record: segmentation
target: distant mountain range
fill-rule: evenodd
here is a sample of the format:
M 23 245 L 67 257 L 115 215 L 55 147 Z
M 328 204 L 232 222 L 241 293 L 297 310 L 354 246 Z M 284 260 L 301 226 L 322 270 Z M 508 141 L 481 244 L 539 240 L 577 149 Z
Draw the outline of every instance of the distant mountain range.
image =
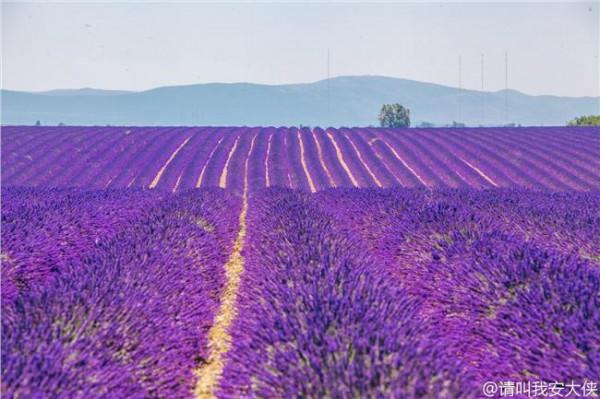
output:
M 457 121 L 470 125 L 501 125 L 507 123 L 526 125 L 562 125 L 579 115 L 600 113 L 600 97 L 584 97 L 532 96 L 513 90 L 493 92 L 481 92 L 404 79 L 375 76 L 347 76 L 305 84 L 271 85 L 244 83 L 217 83 L 162 87 L 141 92 L 102 90 L 88 88 L 73 90 L 55 90 L 37 93 L 2 90 L 1 120 L 4 125 L 33 125 L 38 119 L 44 125 L 55 125 L 62 123 L 69 125 L 177 125 L 320 126 L 362 126 L 377 125 L 377 117 L 382 104 L 398 102 L 410 108 L 413 125 L 428 122 L 440 126 Z

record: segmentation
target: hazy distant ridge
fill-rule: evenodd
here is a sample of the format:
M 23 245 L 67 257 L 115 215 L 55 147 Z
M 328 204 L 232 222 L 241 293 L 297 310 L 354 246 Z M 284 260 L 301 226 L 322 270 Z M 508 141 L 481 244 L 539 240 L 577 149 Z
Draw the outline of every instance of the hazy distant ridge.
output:
M 89 89 L 61 90 L 33 93 L 2 90 L 2 124 L 32 124 L 39 120 L 46 125 L 55 125 L 60 122 L 70 125 L 256 125 L 362 126 L 376 125 L 378 112 L 383 103 L 398 102 L 410 107 L 413 124 L 425 121 L 443 125 L 456 120 L 472 125 L 497 125 L 510 122 L 526 125 L 563 125 L 575 116 L 600 112 L 600 97 L 581 97 L 533 96 L 510 90 L 506 94 L 508 110 L 505 106 L 505 91 L 483 93 L 434 84 L 394 78 L 371 76 L 339 77 L 307 84 L 267 85 L 244 83 L 218 83 L 163 87 L 140 92 Z

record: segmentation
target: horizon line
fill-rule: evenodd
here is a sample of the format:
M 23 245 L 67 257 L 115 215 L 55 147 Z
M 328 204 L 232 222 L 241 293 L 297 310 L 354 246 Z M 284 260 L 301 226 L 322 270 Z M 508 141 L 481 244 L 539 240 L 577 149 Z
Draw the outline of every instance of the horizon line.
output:
M 488 93 L 493 94 L 502 93 L 506 91 L 536 97 L 551 97 L 581 99 L 600 99 L 600 94 L 596 96 L 570 96 L 551 94 L 531 94 L 521 90 L 512 88 L 495 90 L 486 90 L 468 89 L 450 85 L 419 80 L 384 75 L 368 74 L 363 75 L 340 75 L 328 78 L 305 82 L 279 83 L 258 83 L 246 81 L 225 82 L 211 81 L 210 82 L 163 85 L 140 90 L 132 90 L 113 88 L 83 87 L 75 88 L 58 88 L 35 91 L 0 87 L 0 91 L 8 91 L 32 94 L 53 95 L 52 92 L 60 91 L 71 92 L 90 90 L 110 92 L 122 92 L 113 94 L 114 95 L 136 94 L 148 92 L 165 88 L 171 88 L 195 86 L 210 85 L 246 85 L 275 87 L 298 86 L 310 85 L 337 79 L 350 78 L 374 78 L 398 80 L 407 81 L 429 85 L 458 90 L 471 93 Z

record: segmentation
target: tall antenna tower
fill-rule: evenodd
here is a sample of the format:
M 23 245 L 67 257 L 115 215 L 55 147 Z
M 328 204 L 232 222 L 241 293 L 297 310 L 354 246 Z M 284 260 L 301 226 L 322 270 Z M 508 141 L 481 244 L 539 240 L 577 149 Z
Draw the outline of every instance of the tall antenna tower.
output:
M 327 117 L 329 125 L 331 123 L 330 112 L 330 50 L 328 47 L 327 52 Z
M 505 124 L 509 124 L 508 114 L 509 116 L 508 109 L 508 53 L 506 50 L 505 55 L 505 90 L 504 97 L 505 117 Z
M 462 122 L 462 112 L 461 108 L 462 94 L 462 59 L 461 55 L 459 55 L 458 60 L 458 86 L 459 90 L 458 95 L 458 115 L 457 122 L 460 123 Z
M 485 106 L 484 77 L 484 54 L 481 54 L 481 125 L 485 125 Z

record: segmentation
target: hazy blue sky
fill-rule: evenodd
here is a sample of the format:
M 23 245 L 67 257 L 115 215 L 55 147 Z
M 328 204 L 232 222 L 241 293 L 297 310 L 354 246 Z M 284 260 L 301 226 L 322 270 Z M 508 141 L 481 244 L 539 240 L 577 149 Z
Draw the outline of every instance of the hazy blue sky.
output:
M 273 84 L 315 81 L 327 77 L 327 48 L 331 55 L 331 75 L 385 75 L 458 86 L 458 55 L 462 55 L 462 87 L 477 89 L 481 87 L 480 55 L 485 54 L 485 90 L 504 89 L 504 53 L 509 53 L 509 86 L 531 94 L 582 95 L 599 96 L 599 6 L 597 2 L 530 3 L 354 3 L 140 3 L 78 2 L 56 3 L 2 3 L 2 67 L 4 88 L 33 91 L 50 89 L 87 87 L 140 90 L 166 85 L 212 82 L 235 82 L 244 81 Z

